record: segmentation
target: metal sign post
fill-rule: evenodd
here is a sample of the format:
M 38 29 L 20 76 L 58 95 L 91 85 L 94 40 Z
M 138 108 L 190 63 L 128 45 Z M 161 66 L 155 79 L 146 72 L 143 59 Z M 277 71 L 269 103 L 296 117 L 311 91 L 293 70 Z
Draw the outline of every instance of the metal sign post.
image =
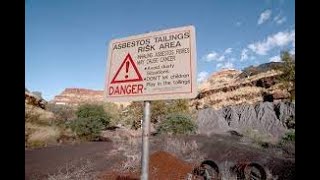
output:
M 143 120 L 142 139 L 142 165 L 141 180 L 148 180 L 149 158 L 149 134 L 150 126 L 150 112 L 151 114 L 150 107 L 150 101 L 144 101 L 144 113 Z
M 104 91 L 105 99 L 110 102 L 144 101 L 144 116 L 142 126 L 142 150 L 141 163 L 142 167 L 141 176 L 141 180 L 148 180 L 149 160 L 150 111 L 150 101 L 156 100 L 185 99 L 195 98 L 197 96 L 196 47 L 196 40 L 195 27 L 191 25 L 186 26 L 145 33 L 123 38 L 114 39 L 110 41 L 108 51 L 108 58 L 106 80 Z

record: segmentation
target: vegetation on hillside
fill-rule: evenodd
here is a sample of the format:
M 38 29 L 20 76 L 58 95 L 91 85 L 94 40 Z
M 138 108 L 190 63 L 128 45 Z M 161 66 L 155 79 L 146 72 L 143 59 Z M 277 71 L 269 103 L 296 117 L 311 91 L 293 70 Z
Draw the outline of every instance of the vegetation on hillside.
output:
M 281 61 L 282 61 L 284 65 L 279 68 L 283 73 L 279 78 L 280 80 L 283 84 L 283 88 L 287 90 L 289 92 L 291 96 L 291 100 L 294 100 L 295 98 L 295 60 L 293 56 L 287 51 L 283 51 L 282 53 L 281 51 Z
M 76 112 L 76 114 L 77 118 L 72 121 L 71 120 L 70 126 L 73 131 L 81 138 L 83 138 L 89 140 L 93 140 L 99 137 L 100 134 L 102 130 L 106 128 L 109 124 L 110 120 L 110 116 L 104 111 L 104 107 L 102 105 L 90 104 L 86 104 L 79 106 Z
M 166 116 L 173 113 L 185 113 L 190 114 L 189 109 L 189 105 L 188 100 L 185 100 L 180 99 L 176 100 L 164 100 L 152 101 L 151 104 L 151 123 L 156 124 L 157 124 L 166 119 Z M 137 129 L 141 127 L 141 122 L 143 118 L 143 102 L 133 102 L 123 110 L 120 114 L 120 118 L 118 122 L 118 123 L 123 125 L 128 128 Z
M 195 133 L 197 128 L 196 124 L 189 115 L 185 114 L 171 114 L 167 116 L 165 120 L 161 122 L 157 130 L 160 134 L 164 134 L 162 133 L 169 134 L 193 134 Z

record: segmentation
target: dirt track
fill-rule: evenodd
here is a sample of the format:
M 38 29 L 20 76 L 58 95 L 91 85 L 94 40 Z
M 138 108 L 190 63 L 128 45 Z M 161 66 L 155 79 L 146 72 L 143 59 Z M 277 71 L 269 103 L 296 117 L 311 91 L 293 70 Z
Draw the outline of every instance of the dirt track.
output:
M 76 145 L 68 145 L 57 147 L 52 147 L 33 150 L 25 150 L 25 179 L 46 179 L 44 175 L 52 174 L 58 171 L 59 168 L 63 168 L 67 164 L 71 162 L 76 164 L 81 162 L 84 159 L 89 159 L 93 164 L 94 170 L 98 172 L 105 171 L 121 160 L 121 157 L 115 155 L 115 153 L 111 154 L 115 149 L 113 143 L 109 142 L 92 142 Z M 198 136 L 182 137 L 180 138 L 196 140 L 199 144 L 201 153 L 205 154 L 205 158 L 213 161 L 220 166 L 227 162 L 235 163 L 238 161 L 247 161 L 256 162 L 271 170 L 281 179 L 294 179 L 295 173 L 294 169 L 295 167 L 294 158 L 284 158 L 273 153 L 260 149 L 252 148 L 251 146 L 243 145 L 237 138 L 229 136 L 217 136 L 212 137 Z M 151 138 L 151 153 L 157 151 L 163 145 L 163 138 Z
M 110 151 L 112 150 L 113 146 L 111 142 L 90 142 L 77 145 L 67 145 L 56 147 L 52 147 L 44 148 L 33 150 L 25 150 L 25 179 L 28 180 L 41 179 L 45 179 L 46 175 L 56 173 L 60 168 L 64 168 L 68 163 L 72 163 L 76 164 L 80 163 L 84 160 L 89 160 L 93 162 L 94 168 L 96 171 L 104 170 L 110 167 L 110 164 L 114 163 L 117 159 L 113 159 L 110 155 Z

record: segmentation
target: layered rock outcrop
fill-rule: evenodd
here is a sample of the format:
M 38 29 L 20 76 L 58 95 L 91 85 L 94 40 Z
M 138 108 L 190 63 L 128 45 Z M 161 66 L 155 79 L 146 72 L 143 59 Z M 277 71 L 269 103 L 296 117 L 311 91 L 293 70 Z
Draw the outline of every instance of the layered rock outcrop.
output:
M 51 101 L 50 102 L 55 104 L 70 105 L 78 105 L 82 103 L 92 103 L 103 102 L 103 91 L 99 90 L 95 90 L 80 88 L 66 88 L 62 93 L 54 97 L 55 98 Z
M 80 88 L 66 88 L 62 93 L 54 97 L 54 99 L 50 101 L 50 103 L 64 105 L 77 106 L 81 104 L 88 103 L 101 103 L 105 102 L 104 96 L 103 95 L 104 91 L 102 90 L 95 90 Z M 129 102 L 115 102 L 116 105 L 120 107 L 121 106 L 125 107 L 131 103 Z
M 283 73 L 276 69 L 277 66 L 281 66 L 281 64 L 273 64 L 263 64 L 255 68 L 253 67 L 247 68 L 243 71 L 233 70 L 223 70 L 215 73 L 210 76 L 206 81 L 199 85 L 199 93 L 196 98 L 192 100 L 192 106 L 197 109 L 201 109 L 205 107 L 211 107 L 215 109 L 218 109 L 232 105 L 243 104 L 253 104 L 259 102 L 269 101 L 270 102 L 286 100 L 290 97 L 290 93 L 285 90 L 281 88 L 281 83 L 278 77 Z

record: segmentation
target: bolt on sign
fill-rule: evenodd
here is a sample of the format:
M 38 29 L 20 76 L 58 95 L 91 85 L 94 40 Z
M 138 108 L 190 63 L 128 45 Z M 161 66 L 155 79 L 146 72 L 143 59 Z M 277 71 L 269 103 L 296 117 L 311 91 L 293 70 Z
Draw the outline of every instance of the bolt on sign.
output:
M 139 101 L 152 100 L 175 99 L 193 98 L 197 95 L 196 80 L 196 45 L 195 28 L 192 26 L 186 26 L 177 28 L 170 29 L 142 34 L 119 39 L 112 40 L 109 45 L 108 56 L 105 91 L 105 96 L 108 101 Z

